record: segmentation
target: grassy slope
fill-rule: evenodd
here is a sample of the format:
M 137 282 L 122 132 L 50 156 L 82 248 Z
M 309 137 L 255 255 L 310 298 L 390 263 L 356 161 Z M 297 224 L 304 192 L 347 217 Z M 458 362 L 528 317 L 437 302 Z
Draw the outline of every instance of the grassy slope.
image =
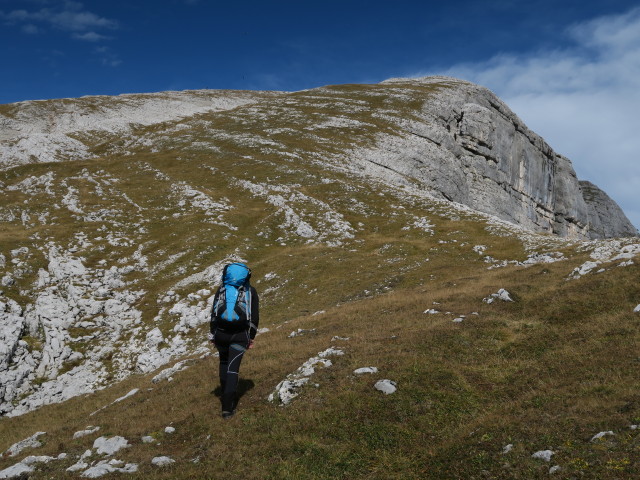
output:
M 554 264 L 489 270 L 471 247 L 483 243 L 495 259 L 522 259 L 526 256 L 518 239 L 490 234 L 478 217 L 450 213 L 444 206 L 329 170 L 315 161 L 354 146 L 368 144 L 377 130 L 390 128 L 378 114 L 385 109 L 401 113 L 400 102 L 385 96 L 383 88 L 346 86 L 319 92 L 304 92 L 215 115 L 203 115 L 187 123 L 188 131 L 177 131 L 174 124 L 140 130 L 159 151 L 137 146 L 125 157 L 97 144 L 100 161 L 18 167 L 2 174 L 5 185 L 54 170 L 58 198 L 68 191 L 59 181 L 89 171 L 92 176 L 117 179 L 103 198 L 86 179 L 70 179 L 86 209 L 109 208 L 118 211 L 106 222 L 87 223 L 74 218 L 63 208 L 55 211 L 57 225 L 22 226 L 17 220 L 0 234 L 1 251 L 40 242 L 33 234 L 67 245 L 79 230 L 96 239 L 103 224 L 133 241 L 118 248 L 104 243 L 77 252 L 92 266 L 104 258 L 114 263 L 143 244 L 151 265 L 174 254 L 187 252 L 173 263 L 149 275 L 131 274 L 147 292 L 139 305 L 149 323 L 158 311 L 155 299 L 191 271 L 198 270 L 233 252 L 237 245 L 254 270 L 257 287 L 263 294 L 262 325 L 268 328 L 242 366 L 243 392 L 238 415 L 225 423 L 218 417 L 219 403 L 214 393 L 216 371 L 215 358 L 198 358 L 172 382 L 152 384 L 149 376 L 136 376 L 103 391 L 0 422 L 0 450 L 38 430 L 47 431 L 46 444 L 32 453 L 80 455 L 100 435 L 124 435 L 134 446 L 114 456 L 140 465 L 140 473 L 126 478 L 302 478 L 533 478 L 546 476 L 550 465 L 530 457 L 533 452 L 549 448 L 556 452 L 551 465 L 561 465 L 563 478 L 631 478 L 638 473 L 638 436 L 628 425 L 640 423 L 637 371 L 638 318 L 630 313 L 640 297 L 637 264 L 566 282 L 567 275 L 587 257 L 567 247 L 571 259 Z M 327 203 L 357 229 L 356 236 L 341 248 L 307 243 L 282 229 L 283 216 L 276 207 L 237 187 L 236 179 L 286 186 Z M 332 357 L 333 367 L 319 370 L 290 407 L 278 407 L 265 400 L 276 384 L 309 358 L 332 345 L 345 349 L 345 356 Z M 179 205 L 171 187 L 182 182 L 207 194 L 215 201 L 228 200 L 236 207 L 220 215 L 239 230 L 211 223 L 201 210 Z M 305 132 L 304 128 L 337 113 L 371 125 L 348 131 L 332 128 Z M 300 199 L 290 202 L 310 224 L 321 231 L 318 206 Z M 75 458 L 43 466 L 32 478 L 61 478 Z M 503 287 L 513 293 L 516 302 L 485 305 L 481 299 Z M 372 388 L 380 377 L 397 381 L 398 391 L 388 397 Z M 27 198 L 16 192 L 4 192 L 5 209 L 18 209 Z M 426 217 L 434 226 L 434 236 L 417 228 L 404 229 L 417 217 Z M 148 463 L 155 455 L 171 455 L 178 463 L 160 470 Z M 45 193 L 28 199 L 32 215 L 52 201 Z M 74 441 L 71 434 L 89 425 L 100 425 L 100 432 Z M 140 388 L 139 394 L 88 416 L 133 388 Z M 376 365 L 379 374 L 354 377 L 354 368 Z M 595 443 L 589 441 L 595 433 L 612 429 L 617 435 Z M 31 276 L 46 263 L 41 255 L 33 255 Z M 141 444 L 141 435 L 155 434 L 160 445 Z M 287 339 L 297 328 L 316 329 L 313 333 Z M 433 306 L 452 315 L 422 313 Z M 171 436 L 162 432 L 170 422 L 177 430 Z M 166 315 L 160 327 L 170 329 L 173 320 Z M 468 315 L 462 323 L 452 323 L 454 315 Z M 189 285 L 183 295 L 207 285 Z M 501 454 L 506 444 L 514 444 L 512 453 Z M 279 275 L 274 281 L 263 278 L 269 271 Z M 19 299 L 18 287 L 6 291 Z M 266 124 L 275 132 L 260 135 Z M 2 459 L 0 469 L 16 460 Z M 144 209 L 139 211 L 122 194 Z M 350 339 L 330 341 L 335 335 Z

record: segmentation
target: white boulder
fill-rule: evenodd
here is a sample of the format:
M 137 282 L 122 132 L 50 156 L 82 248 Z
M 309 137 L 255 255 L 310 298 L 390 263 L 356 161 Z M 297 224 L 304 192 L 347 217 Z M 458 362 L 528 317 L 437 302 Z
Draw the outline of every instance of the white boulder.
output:
M 395 393 L 397 389 L 397 384 L 393 381 L 388 379 L 378 380 L 374 386 L 374 388 L 388 395 Z

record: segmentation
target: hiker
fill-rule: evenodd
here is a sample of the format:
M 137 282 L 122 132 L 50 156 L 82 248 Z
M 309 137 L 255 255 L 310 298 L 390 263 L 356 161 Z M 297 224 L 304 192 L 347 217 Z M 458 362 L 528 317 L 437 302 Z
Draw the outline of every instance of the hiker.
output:
M 222 273 L 222 283 L 215 294 L 210 321 L 211 341 L 219 351 L 219 373 L 221 389 L 222 417 L 226 419 L 234 415 L 237 402 L 236 393 L 238 384 L 240 363 L 246 350 L 252 348 L 257 331 L 259 320 L 259 299 L 255 288 L 250 285 L 251 270 L 245 265 L 241 263 L 232 263 L 225 266 Z

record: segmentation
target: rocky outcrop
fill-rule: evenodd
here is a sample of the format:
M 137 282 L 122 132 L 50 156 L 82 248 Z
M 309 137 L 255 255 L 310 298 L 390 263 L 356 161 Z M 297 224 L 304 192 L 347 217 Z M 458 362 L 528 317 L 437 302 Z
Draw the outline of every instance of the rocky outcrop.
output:
M 421 114 L 421 121 L 406 121 L 402 126 L 407 134 L 405 138 L 383 138 L 378 146 L 379 152 L 368 152 L 367 156 L 376 162 L 405 176 L 416 179 L 431 191 L 448 199 L 494 215 L 530 229 L 579 239 L 623 236 L 637 234 L 636 230 L 615 203 L 609 197 L 595 202 L 585 201 L 580 183 L 569 159 L 558 154 L 539 136 L 530 130 L 502 101 L 486 88 L 460 80 L 443 77 L 428 77 L 420 79 L 393 79 L 383 83 L 395 86 L 433 85 L 433 92 L 426 97 Z M 607 212 L 615 211 L 614 219 L 609 222 Z M 600 196 L 589 192 L 588 198 Z
M 592 183 L 588 181 L 579 181 L 584 199 L 587 205 L 590 228 L 590 238 L 630 237 L 638 235 L 638 231 L 629 221 L 621 209 L 607 194 Z

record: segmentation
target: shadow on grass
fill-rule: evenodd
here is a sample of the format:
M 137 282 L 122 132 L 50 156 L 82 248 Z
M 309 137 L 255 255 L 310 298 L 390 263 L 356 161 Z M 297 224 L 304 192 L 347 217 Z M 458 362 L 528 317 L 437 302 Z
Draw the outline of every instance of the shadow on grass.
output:
M 239 400 L 245 393 L 254 388 L 255 384 L 253 380 L 249 379 L 243 379 L 241 378 L 238 383 L 237 392 L 237 400 Z M 210 392 L 217 397 L 221 397 L 223 392 L 222 393 L 222 388 L 219 384 L 215 389 Z

